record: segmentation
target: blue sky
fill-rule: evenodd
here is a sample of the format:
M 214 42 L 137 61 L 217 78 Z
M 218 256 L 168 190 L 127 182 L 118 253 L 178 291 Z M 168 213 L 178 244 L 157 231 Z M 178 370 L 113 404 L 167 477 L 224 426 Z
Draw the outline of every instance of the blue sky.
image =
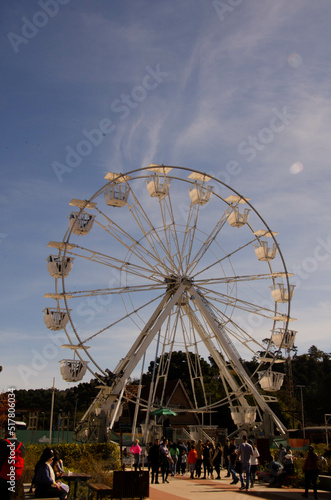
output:
M 294 272 L 296 288 L 292 308 L 299 352 L 305 352 L 313 344 L 330 353 L 330 285 L 331 251 L 330 204 L 331 112 L 330 21 L 331 7 L 329 0 L 276 0 L 172 1 L 156 2 L 148 1 L 62 0 L 42 1 L 4 0 L 1 5 L 1 151 L 1 203 L 0 248 L 2 275 L 0 389 L 50 387 L 54 376 L 58 387 L 69 387 L 60 377 L 58 361 L 63 357 L 54 334 L 45 328 L 42 311 L 48 305 L 43 297 L 53 286 L 46 269 L 47 243 L 51 240 L 61 240 L 67 228 L 69 211 L 68 203 L 73 198 L 87 199 L 104 184 L 104 176 L 108 171 L 123 172 L 147 166 L 150 162 L 178 165 L 211 173 L 250 199 L 254 206 L 275 231 L 289 270 Z M 86 150 L 80 144 L 94 133 L 94 143 Z M 110 369 L 116 365 L 116 352 L 111 357 Z

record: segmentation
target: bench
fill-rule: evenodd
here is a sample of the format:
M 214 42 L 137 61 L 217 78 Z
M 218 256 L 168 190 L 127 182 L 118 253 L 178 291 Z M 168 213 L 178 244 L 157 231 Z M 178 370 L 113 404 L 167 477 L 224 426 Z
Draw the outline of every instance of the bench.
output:
M 29 491 L 30 487 L 30 484 L 24 484 L 24 494 L 25 500 L 35 500 L 36 497 L 35 497 L 34 493 L 30 493 Z M 58 497 L 47 497 L 49 498 L 39 499 L 40 500 L 59 500 Z
M 331 476 L 321 475 L 319 475 L 319 480 L 318 489 L 320 489 L 326 491 L 331 491 Z
M 105 496 L 110 494 L 112 498 L 112 488 L 102 483 L 92 483 L 88 484 L 88 499 L 90 500 L 93 496 L 94 491 L 96 494 L 96 499 L 98 500 L 103 498 Z
M 96 500 L 102 499 L 105 496 L 111 496 L 111 499 L 134 498 L 140 498 L 140 500 L 149 496 L 149 475 L 148 471 L 113 471 L 113 488 L 103 483 L 92 483 L 88 484 L 89 493 L 88 494 L 88 500 L 92 499 L 94 493 L 96 493 Z
M 271 479 L 271 476 L 269 472 L 267 471 L 257 471 L 256 474 L 257 481 L 262 482 L 266 482 L 270 483 Z

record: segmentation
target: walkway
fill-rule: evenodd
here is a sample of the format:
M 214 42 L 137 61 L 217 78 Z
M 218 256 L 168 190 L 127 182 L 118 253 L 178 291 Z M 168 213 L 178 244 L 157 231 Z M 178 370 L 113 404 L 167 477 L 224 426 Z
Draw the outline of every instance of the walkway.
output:
M 216 480 L 190 479 L 189 475 L 183 476 L 169 477 L 169 484 L 150 484 L 150 500 L 242 500 L 247 499 L 248 496 L 253 499 L 270 500 L 302 500 L 302 496 L 303 490 L 294 488 L 272 488 L 266 485 L 257 484 L 248 492 L 239 490 L 240 482 L 236 485 L 230 485 L 231 478 L 224 478 Z M 322 500 L 331 498 L 330 492 L 324 491 L 318 491 L 318 498 Z M 311 490 L 308 497 L 313 499 L 313 494 Z

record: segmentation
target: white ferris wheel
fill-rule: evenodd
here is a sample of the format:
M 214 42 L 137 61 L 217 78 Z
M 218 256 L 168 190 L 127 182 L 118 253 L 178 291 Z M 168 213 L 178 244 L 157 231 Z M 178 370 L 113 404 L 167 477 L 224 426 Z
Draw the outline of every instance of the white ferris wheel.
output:
M 294 286 L 290 284 L 285 262 L 275 237 L 279 233 L 273 232 L 247 198 L 211 175 L 187 168 L 152 164 L 145 169 L 139 169 L 126 173 L 108 173 L 105 177 L 106 183 L 88 200 L 73 199 L 70 203 L 69 226 L 61 242 L 51 241 L 47 246 L 56 249 L 48 258 L 48 271 L 55 280 L 55 293 L 46 293 L 45 298 L 54 300 L 53 306 L 44 308 L 44 321 L 52 331 L 65 330 L 69 343 L 64 345 L 72 354 L 60 362 L 61 375 L 69 382 L 80 381 L 87 371 L 100 380 L 100 392 L 81 422 L 81 432 L 91 416 L 106 415 L 109 428 L 113 428 L 125 399 L 125 389 L 131 377 L 147 369 L 149 361 L 159 359 L 151 386 L 148 400 L 141 400 L 139 390 L 135 397 L 137 406 L 146 409 L 146 423 L 150 410 L 165 405 L 165 401 L 154 399 L 158 386 L 167 382 L 172 353 L 179 350 L 186 354 L 195 410 L 203 412 L 226 404 L 230 409 L 232 418 L 238 429 L 262 425 L 267 436 L 276 428 L 283 435 L 287 430 L 268 404 L 276 400 L 274 393 L 282 386 L 284 374 L 276 365 L 283 361 L 282 350 L 293 346 L 296 332 L 289 329 L 291 300 Z M 219 370 L 219 380 L 223 384 L 225 397 L 209 406 L 199 359 L 211 355 Z M 254 373 L 248 373 L 241 361 L 254 358 L 259 365 Z M 119 359 L 117 366 L 109 366 L 111 359 Z M 198 387 L 204 398 L 199 403 L 197 395 Z

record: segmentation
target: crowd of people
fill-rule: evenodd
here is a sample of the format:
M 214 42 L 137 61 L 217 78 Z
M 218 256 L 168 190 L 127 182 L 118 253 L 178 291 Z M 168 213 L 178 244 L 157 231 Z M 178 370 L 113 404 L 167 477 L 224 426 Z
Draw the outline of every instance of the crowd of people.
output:
M 237 448 L 234 437 L 230 442 L 227 438 L 223 447 L 220 442 L 216 443 L 211 440 L 194 442 L 190 441 L 184 442 L 180 440 L 176 443 L 170 441 L 164 437 L 160 440 L 156 439 L 154 444 L 150 443 L 147 459 L 148 467 L 151 472 L 151 483 L 159 484 L 159 470 L 161 474 L 162 483 L 167 483 L 169 475 L 173 476 L 177 475 L 184 475 L 188 473 L 190 478 L 211 479 L 221 479 L 221 470 L 224 466 L 226 473 L 226 477 L 232 476 L 232 484 L 236 484 L 240 479 L 241 483 L 241 489 L 247 489 L 254 486 L 256 469 L 257 469 L 259 453 L 257 449 L 251 441 L 247 443 L 247 439 L 245 436 L 241 445 Z M 246 482 L 244 482 L 243 474 L 245 471 Z
M 240 482 L 239 489 L 249 491 L 255 484 L 260 454 L 255 444 L 244 435 L 238 447 L 234 436 L 230 441 L 227 437 L 223 446 L 220 442 L 216 443 L 212 440 L 202 441 L 171 442 L 167 438 L 155 439 L 154 443 L 150 443 L 148 448 L 147 459 L 148 468 L 151 474 L 151 484 L 169 483 L 169 476 L 184 475 L 188 474 L 191 479 L 221 479 L 221 469 L 226 473 L 224 477 L 231 478 L 230 484 L 234 485 Z M 269 478 L 269 484 L 273 486 L 282 486 L 285 477 L 291 477 L 294 473 L 294 462 L 296 458 L 292 453 L 290 446 L 284 447 L 280 444 L 276 458 L 268 464 Z M 308 497 L 308 491 L 311 486 L 317 499 L 318 458 L 311 445 L 304 461 L 303 470 L 305 477 L 305 488 L 304 497 Z M 141 452 L 138 439 L 129 450 L 134 454 L 134 468 L 141 470 L 139 459 Z M 331 454 L 329 449 L 326 453 Z

